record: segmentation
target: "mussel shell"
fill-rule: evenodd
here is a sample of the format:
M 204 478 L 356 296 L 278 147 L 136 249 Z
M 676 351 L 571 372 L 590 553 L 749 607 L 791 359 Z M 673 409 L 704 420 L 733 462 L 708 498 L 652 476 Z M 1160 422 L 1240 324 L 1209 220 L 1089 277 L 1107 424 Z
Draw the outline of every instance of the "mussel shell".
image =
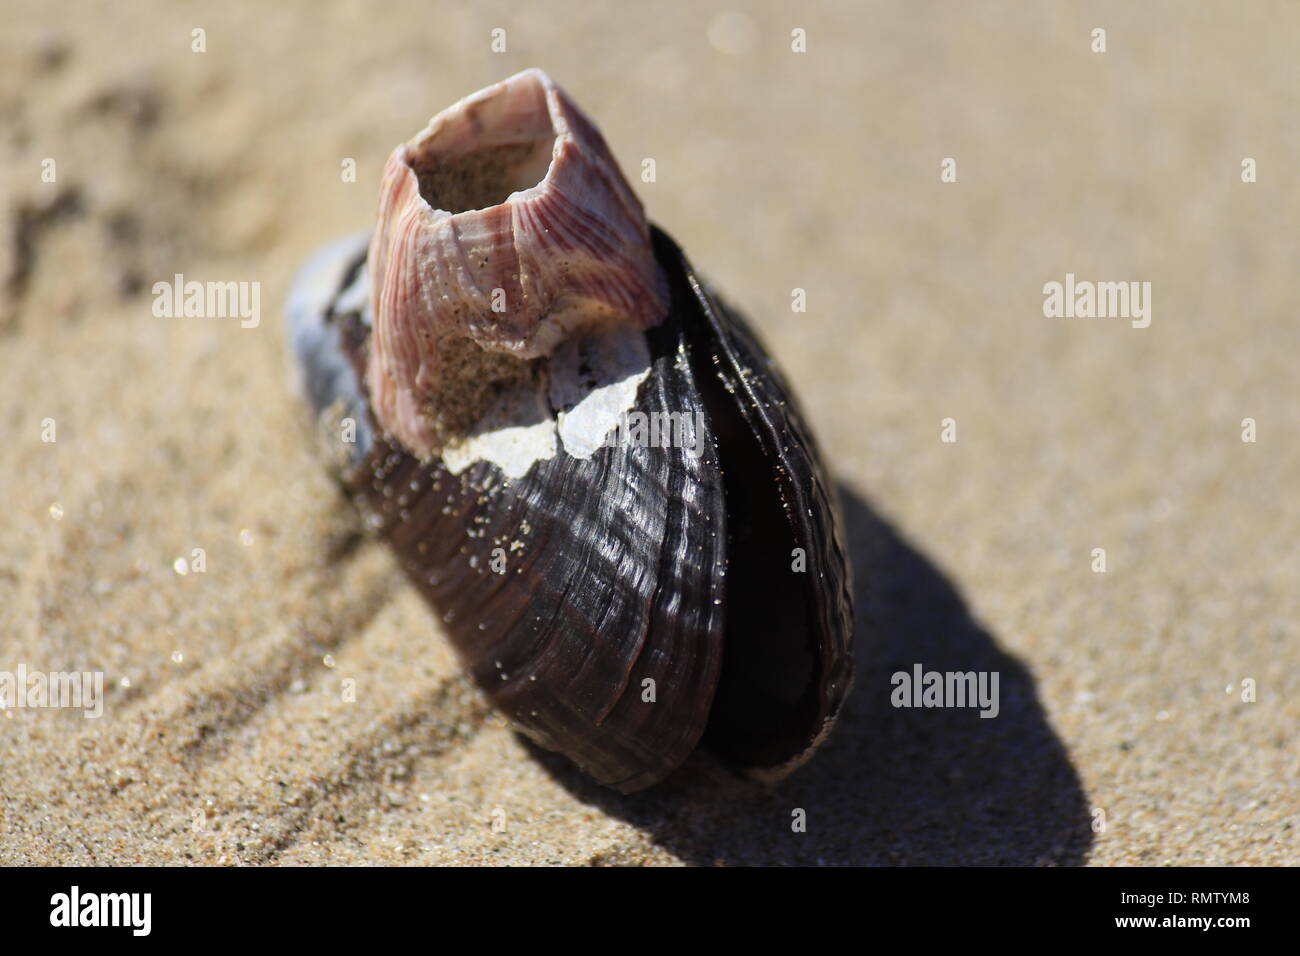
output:
M 624 792 L 651 786 L 675 769 L 702 740 L 730 763 L 756 773 L 777 775 L 800 763 L 827 731 L 851 683 L 853 626 L 849 570 L 832 489 L 825 478 L 813 439 L 784 381 L 744 321 L 708 291 L 668 235 L 652 228 L 655 255 L 672 288 L 668 319 L 646 333 L 653 364 L 637 395 L 637 412 L 702 413 L 701 451 L 623 443 L 597 449 L 589 460 L 559 453 L 514 480 L 483 460 L 455 475 L 438 459 L 422 463 L 383 435 L 369 414 L 363 381 L 368 320 L 354 286 L 364 279 L 364 249 L 336 249 L 329 276 L 317 269 L 314 294 L 299 293 L 289 307 L 295 345 L 317 421 L 358 416 L 357 440 L 341 461 L 340 478 L 373 529 L 389 541 L 409 576 L 441 616 L 445 631 L 478 684 L 513 723 L 542 746 L 563 753 L 594 778 Z M 339 292 L 322 305 L 319 290 L 333 282 Z
M 779 776 L 803 761 L 829 730 L 852 682 L 853 613 L 851 567 L 846 552 L 838 501 L 821 462 L 819 450 L 791 389 L 745 319 L 703 284 L 680 249 L 664 232 L 653 228 L 657 257 L 671 278 L 674 317 L 687 332 L 689 352 L 718 441 L 728 516 L 728 564 L 725 584 L 727 612 L 724 666 L 708 733 L 708 743 L 732 763 L 762 775 Z M 796 548 L 806 561 L 801 571 L 794 570 Z

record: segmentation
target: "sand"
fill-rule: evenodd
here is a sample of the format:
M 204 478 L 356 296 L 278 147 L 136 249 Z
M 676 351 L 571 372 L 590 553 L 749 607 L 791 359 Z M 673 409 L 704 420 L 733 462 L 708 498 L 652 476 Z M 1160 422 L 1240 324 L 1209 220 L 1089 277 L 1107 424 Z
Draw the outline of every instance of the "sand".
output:
M 0 2 L 0 219 L 0 439 L 0 670 L 103 670 L 104 716 L 9 705 L 0 714 L 0 864 L 340 864 L 1295 864 L 1300 858 L 1300 552 L 1296 260 L 1300 11 L 1292 4 L 798 4 L 633 4 L 356 4 L 73 4 L 67 9 Z M 326 477 L 303 426 L 278 315 L 293 269 L 322 242 L 371 224 L 387 152 L 457 97 L 534 64 L 548 70 L 597 119 L 650 212 L 757 325 L 801 396 L 843 489 L 857 579 L 859 681 L 835 735 L 811 763 L 775 789 L 748 782 L 701 756 L 660 789 L 619 797 L 522 743 L 463 678 L 430 613 Z M 892 708 L 890 674 L 914 666 L 999 673 L 1000 711 Z M 155 316 L 153 283 L 186 280 L 260 282 L 260 322 Z M 1045 317 L 1043 285 L 1077 279 L 1151 282 L 1151 319 Z M 1107 52 L 1090 51 L 1094 27 L 1107 29 Z M 957 182 L 940 182 L 944 158 L 956 159 Z M 793 29 L 806 30 L 807 53 L 791 52 Z M 1257 183 L 1242 182 L 1243 158 L 1256 160 Z M 807 312 L 791 311 L 793 289 L 806 290 Z

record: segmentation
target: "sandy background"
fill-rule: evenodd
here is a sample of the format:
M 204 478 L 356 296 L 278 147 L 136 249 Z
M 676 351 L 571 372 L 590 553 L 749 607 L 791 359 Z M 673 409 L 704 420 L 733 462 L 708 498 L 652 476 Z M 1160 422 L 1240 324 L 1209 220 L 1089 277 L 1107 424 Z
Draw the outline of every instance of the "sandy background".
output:
M 104 669 L 109 686 L 105 717 L 11 707 L 0 714 L 0 863 L 1294 863 L 1300 860 L 1300 542 L 1296 278 L 1300 148 L 1300 9 L 1294 3 L 745 5 L 739 18 L 712 4 L 349 4 L 17 3 L 0 1 L 0 440 L 0 669 Z M 658 182 L 636 185 L 651 214 L 753 319 L 798 389 L 843 486 L 859 586 L 859 682 L 835 737 L 811 764 L 775 791 L 740 781 L 702 757 L 662 789 L 628 798 L 606 792 L 519 742 L 464 681 L 429 612 L 317 466 L 292 389 L 278 309 L 295 266 L 321 242 L 370 224 L 387 152 L 455 98 L 533 64 L 548 69 L 599 122 L 630 177 L 652 156 Z M 918 661 L 932 669 L 999 669 L 1002 715 L 891 709 L 889 675 Z M 1065 276 L 1153 282 L 1153 322 L 1043 318 L 1041 286 Z M 189 279 L 262 282 L 262 323 L 153 317 L 151 285 L 179 271 Z M 178 574 L 173 562 L 205 548 L 207 572 Z M 939 182 L 942 158 L 957 158 L 958 183 Z M 1257 159 L 1258 183 L 1239 181 L 1244 156 Z M 808 313 L 791 314 L 793 287 L 807 289 Z M 791 809 L 807 810 L 808 833 L 790 832 Z M 1095 26 L 1108 29 L 1106 54 L 1088 49 Z M 790 52 L 792 28 L 807 30 L 808 53 Z M 489 51 L 493 27 L 506 29 L 507 53 Z M 940 442 L 940 421 L 957 420 L 957 443 Z M 1241 442 L 1242 418 L 1257 420 L 1258 442 Z M 56 159 L 57 182 L 41 182 L 41 159 Z M 206 53 L 191 52 L 193 28 L 206 29 Z M 1107 573 L 1090 570 L 1096 547 L 1107 549 Z M 57 421 L 57 442 L 41 442 L 45 418 Z

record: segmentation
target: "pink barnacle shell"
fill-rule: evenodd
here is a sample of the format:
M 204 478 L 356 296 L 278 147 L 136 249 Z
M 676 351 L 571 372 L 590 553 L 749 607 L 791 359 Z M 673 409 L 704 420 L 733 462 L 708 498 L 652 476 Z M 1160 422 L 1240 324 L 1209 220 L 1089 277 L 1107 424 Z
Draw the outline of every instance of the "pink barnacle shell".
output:
M 378 424 L 420 458 L 435 455 L 450 437 L 439 423 L 439 406 L 465 402 L 466 383 L 480 383 L 511 363 L 489 354 L 527 361 L 549 355 L 571 332 L 607 323 L 628 323 L 641 331 L 661 321 L 670 305 L 666 281 L 654 258 L 644 211 L 595 126 L 544 72 L 532 68 L 475 93 L 435 116 L 425 130 L 390 154 L 381 185 L 379 223 L 370 244 L 373 334 L 366 378 Z

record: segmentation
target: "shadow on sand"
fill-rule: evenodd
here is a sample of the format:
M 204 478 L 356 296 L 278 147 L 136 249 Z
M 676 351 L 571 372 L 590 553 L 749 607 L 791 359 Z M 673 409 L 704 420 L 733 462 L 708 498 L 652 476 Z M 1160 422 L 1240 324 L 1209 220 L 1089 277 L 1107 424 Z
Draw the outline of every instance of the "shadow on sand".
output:
M 700 864 L 951 865 L 1078 865 L 1092 844 L 1088 806 L 1077 775 L 1038 702 L 1031 674 L 971 618 L 957 588 L 850 488 L 839 487 L 855 576 L 857 619 L 855 687 L 830 739 L 809 763 L 773 789 L 741 779 L 705 755 L 695 756 L 671 779 L 647 792 L 624 796 L 598 786 L 555 754 L 528 745 L 549 772 L 578 799 L 646 830 L 655 842 L 688 862 Z M 981 719 L 976 709 L 897 709 L 890 705 L 891 674 L 917 664 L 938 671 L 997 671 L 1000 675 L 1000 712 L 995 719 Z M 807 832 L 792 832 L 792 811 L 806 811 Z M 618 852 L 593 862 L 622 863 Z

